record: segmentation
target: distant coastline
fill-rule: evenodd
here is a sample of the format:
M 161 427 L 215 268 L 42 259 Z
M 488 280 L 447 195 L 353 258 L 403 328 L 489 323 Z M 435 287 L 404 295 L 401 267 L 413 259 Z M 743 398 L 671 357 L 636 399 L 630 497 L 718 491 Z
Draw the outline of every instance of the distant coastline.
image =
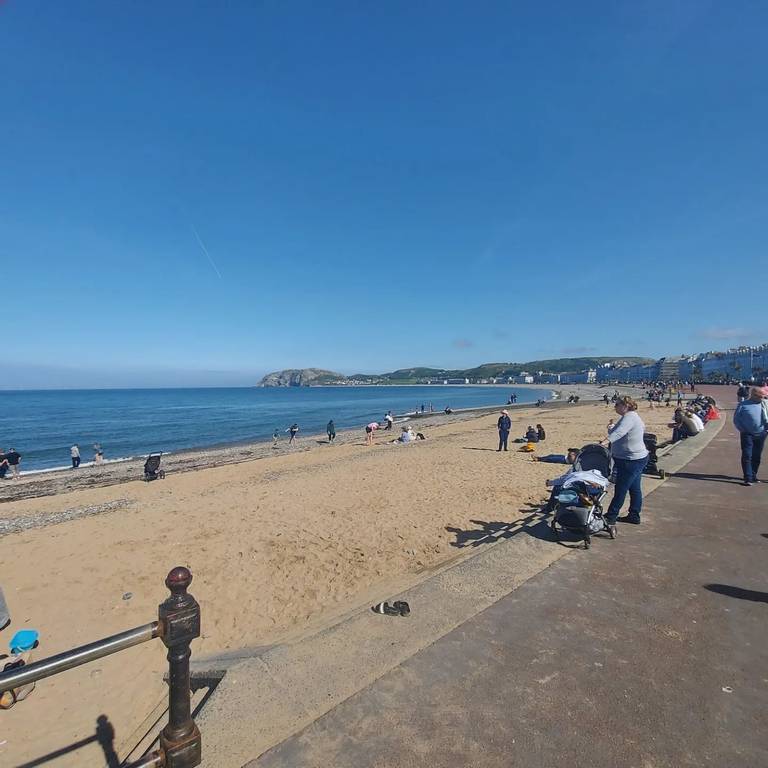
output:
M 342 385 L 353 386 L 388 385 L 406 386 L 411 385 L 451 385 L 455 386 L 475 384 L 486 385 L 511 385 L 527 383 L 534 383 L 534 376 L 543 372 L 549 375 L 554 375 L 607 365 L 627 365 L 653 362 L 645 358 L 635 357 L 581 357 L 538 360 L 521 363 L 485 363 L 470 369 L 451 369 L 420 367 L 401 369 L 387 373 L 373 374 L 360 373 L 347 375 L 321 368 L 292 368 L 268 373 L 257 383 L 257 387 L 293 387 Z

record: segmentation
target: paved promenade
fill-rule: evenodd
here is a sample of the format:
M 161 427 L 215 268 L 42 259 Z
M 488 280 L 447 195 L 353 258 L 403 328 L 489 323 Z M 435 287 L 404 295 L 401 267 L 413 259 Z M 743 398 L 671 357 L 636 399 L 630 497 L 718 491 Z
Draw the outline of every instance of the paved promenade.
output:
M 248 764 L 252 768 L 462 768 L 589 766 L 593 768 L 674 768 L 709 766 L 716 768 L 764 768 L 768 763 L 768 484 L 741 486 L 738 439 L 729 422 L 700 455 L 647 499 L 642 527 L 621 525 L 617 542 L 597 540 L 589 552 L 573 552 L 330 711 L 302 731 Z M 411 621 L 419 621 L 416 605 Z

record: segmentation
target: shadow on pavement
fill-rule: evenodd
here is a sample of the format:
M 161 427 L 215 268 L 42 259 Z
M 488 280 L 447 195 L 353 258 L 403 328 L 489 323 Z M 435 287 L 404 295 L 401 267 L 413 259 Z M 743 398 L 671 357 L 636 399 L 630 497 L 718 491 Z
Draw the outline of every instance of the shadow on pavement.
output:
M 716 482 L 722 482 L 741 485 L 743 480 L 739 477 L 728 476 L 719 474 L 701 474 L 686 472 L 677 472 L 672 474 L 674 478 L 678 478 L 709 481 Z
M 768 603 L 768 592 L 756 591 L 728 585 L 718 584 L 705 584 L 704 588 L 712 592 L 730 597 L 756 602 Z

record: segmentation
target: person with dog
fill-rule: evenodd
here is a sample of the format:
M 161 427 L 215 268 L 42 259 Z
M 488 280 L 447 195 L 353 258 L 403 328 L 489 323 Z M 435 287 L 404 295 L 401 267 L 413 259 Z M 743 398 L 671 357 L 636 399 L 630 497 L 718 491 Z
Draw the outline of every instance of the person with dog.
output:
M 643 499 L 641 483 L 643 471 L 649 459 L 649 452 L 644 443 L 645 426 L 637 411 L 638 406 L 635 400 L 628 396 L 623 396 L 618 398 L 615 404 L 615 411 L 620 417 L 614 426 L 609 429 L 607 440 L 610 444 L 614 464 L 615 478 L 614 495 L 605 517 L 606 522 L 615 536 L 616 532 L 615 524 L 617 520 L 634 524 L 640 524 Z M 630 497 L 629 511 L 625 517 L 619 518 L 619 513 L 625 501 L 628 492 Z

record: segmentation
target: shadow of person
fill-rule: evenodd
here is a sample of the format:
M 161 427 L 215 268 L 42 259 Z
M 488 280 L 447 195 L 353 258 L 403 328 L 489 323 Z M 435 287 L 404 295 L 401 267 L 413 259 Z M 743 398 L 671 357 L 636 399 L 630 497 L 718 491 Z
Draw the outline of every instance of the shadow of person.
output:
M 684 472 L 675 472 L 672 477 L 679 479 L 702 480 L 704 481 L 728 483 L 741 485 L 743 482 L 741 478 L 719 474 L 698 473 Z
M 95 734 L 85 738 L 25 763 L 17 765 L 16 768 L 35 768 L 57 760 L 62 757 L 73 753 L 95 742 L 99 743 L 104 754 L 107 768 L 120 768 L 120 762 L 114 748 L 115 731 L 107 716 L 103 714 L 97 717 Z
M 730 597 L 755 602 L 768 603 L 768 592 L 751 590 L 729 585 L 719 584 L 705 584 L 704 588 L 712 592 Z
M 119 768 L 120 762 L 118 757 L 114 749 L 114 743 L 115 733 L 114 728 L 106 715 L 102 714 L 97 717 L 96 739 L 101 747 L 106 761 L 107 768 Z

